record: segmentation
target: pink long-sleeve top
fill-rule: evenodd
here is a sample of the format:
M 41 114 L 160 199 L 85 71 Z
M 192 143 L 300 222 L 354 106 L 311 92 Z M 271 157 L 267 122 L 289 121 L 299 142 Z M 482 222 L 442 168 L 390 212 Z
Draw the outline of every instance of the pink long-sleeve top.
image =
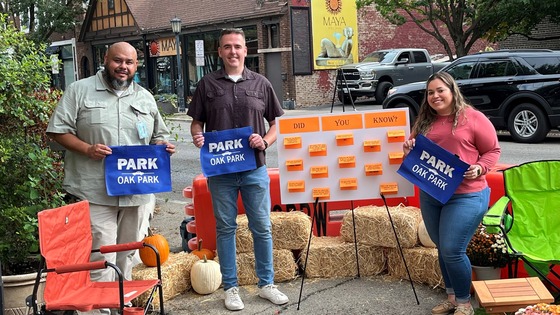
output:
M 492 124 L 484 114 L 472 108 L 468 108 L 465 115 L 460 115 L 456 129 L 452 132 L 453 121 L 451 116 L 438 116 L 437 120 L 433 123 L 431 130 L 427 133 L 426 137 L 430 139 L 448 151 L 459 156 L 461 160 L 469 164 L 479 164 L 482 168 L 482 175 L 474 179 L 464 179 L 457 189 L 455 193 L 459 194 L 480 191 L 488 185 L 484 175 L 498 162 L 501 152 L 495 129 Z

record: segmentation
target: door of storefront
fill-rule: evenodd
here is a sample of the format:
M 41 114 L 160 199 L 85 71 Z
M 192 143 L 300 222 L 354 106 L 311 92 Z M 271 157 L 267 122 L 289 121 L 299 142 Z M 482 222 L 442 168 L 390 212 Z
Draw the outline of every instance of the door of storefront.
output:
M 280 103 L 287 98 L 283 91 L 282 71 L 281 66 L 281 54 L 282 53 L 278 52 L 265 53 L 266 73 L 266 77 L 271 83 L 278 98 Z

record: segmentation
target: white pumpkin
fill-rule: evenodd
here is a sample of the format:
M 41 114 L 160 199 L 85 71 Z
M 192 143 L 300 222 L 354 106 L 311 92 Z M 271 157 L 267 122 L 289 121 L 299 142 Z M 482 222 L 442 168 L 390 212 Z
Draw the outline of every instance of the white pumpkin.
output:
M 199 294 L 209 294 L 214 292 L 221 286 L 222 276 L 220 270 L 220 265 L 216 262 L 212 260 L 207 260 L 206 256 L 204 255 L 202 260 L 200 260 L 194 263 L 191 269 L 190 276 L 191 274 L 191 284 L 194 290 Z
M 418 235 L 420 242 L 424 247 L 435 248 L 436 246 L 434 242 L 431 239 L 427 231 L 423 220 L 419 223 L 418 230 Z

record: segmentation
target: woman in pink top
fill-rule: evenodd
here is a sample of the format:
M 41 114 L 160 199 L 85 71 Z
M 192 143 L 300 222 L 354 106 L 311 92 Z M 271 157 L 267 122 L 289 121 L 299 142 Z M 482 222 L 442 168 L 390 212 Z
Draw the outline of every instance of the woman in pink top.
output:
M 467 103 L 454 80 L 448 73 L 439 72 L 429 77 L 424 99 L 417 118 L 412 128 L 411 138 L 402 145 L 405 156 L 414 148 L 415 135 L 422 134 L 470 165 L 464 176 L 464 180 L 447 203 L 443 204 L 423 191 L 420 192 L 420 206 L 426 228 L 431 238 L 437 246 L 440 266 L 444 280 L 448 299 L 435 306 L 432 310 L 432 315 L 440 314 L 471 315 L 475 313 L 470 302 L 470 291 L 472 275 L 471 265 L 466 253 L 467 246 L 488 208 L 490 192 L 485 175 L 497 162 L 501 153 L 495 129 L 486 117 Z

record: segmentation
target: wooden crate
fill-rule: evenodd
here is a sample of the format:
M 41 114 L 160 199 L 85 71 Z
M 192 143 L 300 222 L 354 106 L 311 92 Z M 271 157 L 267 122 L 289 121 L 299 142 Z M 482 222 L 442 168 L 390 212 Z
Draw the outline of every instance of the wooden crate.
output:
M 543 284 L 539 278 L 534 277 L 528 278 L 519 278 L 479 281 L 473 281 L 475 296 L 481 306 L 490 314 L 497 314 L 507 312 L 514 312 L 529 305 L 541 303 L 550 303 L 554 301 L 554 298 Z

